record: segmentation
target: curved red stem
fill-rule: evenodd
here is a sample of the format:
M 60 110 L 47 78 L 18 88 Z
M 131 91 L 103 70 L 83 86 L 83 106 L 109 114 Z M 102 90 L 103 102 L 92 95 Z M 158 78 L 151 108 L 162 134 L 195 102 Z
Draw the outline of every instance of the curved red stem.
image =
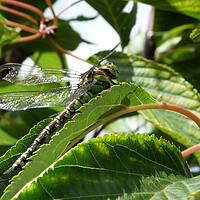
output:
M 182 155 L 185 157 L 199 150 L 200 150 L 200 144 L 196 144 L 198 145 L 195 145 L 183 151 L 182 150 Z
M 38 21 L 36 20 L 32 17 L 31 16 L 24 13 L 11 8 L 9 8 L 5 6 L 0 6 L 0 10 L 1 10 L 12 13 L 13 14 L 20 16 L 29 20 L 35 24 L 38 25 Z
M 15 1 L 11 0 L 0 0 L 0 2 L 2 2 L 13 5 L 24 8 L 28 10 L 31 10 L 32 11 L 40 16 L 42 20 L 45 20 L 45 18 L 42 11 L 36 7 L 29 4 L 24 3 L 19 1 L 13 0 Z

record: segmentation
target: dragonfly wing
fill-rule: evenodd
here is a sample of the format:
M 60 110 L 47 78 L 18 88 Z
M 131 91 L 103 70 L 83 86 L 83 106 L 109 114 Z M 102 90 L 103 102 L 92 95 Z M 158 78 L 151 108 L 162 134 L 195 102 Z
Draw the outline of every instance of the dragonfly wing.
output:
M 82 78 L 80 73 L 74 71 L 70 72 L 66 70 L 52 69 L 43 69 L 33 66 L 26 65 L 22 64 L 13 63 L 9 63 L 0 66 L 0 73 L 6 73 L 6 74 L 3 78 L 4 80 L 20 85 L 26 85 L 30 86 L 31 85 L 35 85 L 47 83 L 60 82 L 65 82 L 71 84 L 76 84 L 80 82 L 81 82 Z
M 77 98 L 81 96 L 87 92 L 95 83 L 95 81 L 92 82 L 88 84 L 84 85 L 83 85 L 77 89 L 75 91 L 74 89 L 70 96 L 70 98 L 66 98 L 60 105 L 61 106 L 65 106 L 69 104 L 69 102 L 73 101 L 72 100 Z
M 71 96 L 79 89 L 78 86 L 67 86 L 65 87 L 55 88 L 46 90 L 38 91 L 28 91 L 16 92 L 4 93 L 0 93 L 0 109 L 11 110 L 13 111 L 18 110 L 24 110 L 32 108 L 53 107 L 60 106 L 60 105 L 63 101 L 67 99 L 71 99 Z

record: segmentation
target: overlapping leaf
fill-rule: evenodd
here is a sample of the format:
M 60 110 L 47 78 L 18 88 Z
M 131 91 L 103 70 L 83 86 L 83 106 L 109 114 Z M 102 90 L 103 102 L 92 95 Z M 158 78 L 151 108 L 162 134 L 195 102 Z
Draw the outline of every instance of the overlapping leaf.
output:
M 59 158 L 63 154 L 75 143 L 96 127 L 101 124 L 101 120 L 110 115 L 126 107 L 150 103 L 156 103 L 156 101 L 146 92 L 140 87 L 136 85 L 132 84 L 127 84 L 125 83 L 120 86 L 116 86 L 112 87 L 110 91 L 105 91 L 97 98 L 92 100 L 88 105 L 81 108 L 80 110 L 81 114 L 77 114 L 64 128 L 60 130 L 58 135 L 54 135 L 49 145 L 43 145 L 36 155 L 31 158 L 32 161 L 27 164 L 24 171 L 20 172 L 18 176 L 13 179 L 13 182 L 7 190 L 3 199 L 8 199 L 13 197 L 22 188 L 29 182 L 35 178 Z M 3 173 L 9 165 L 11 165 L 13 161 L 20 154 L 17 151 L 18 148 L 23 149 L 20 147 L 16 146 L 1 159 L 1 173 Z M 30 139 L 27 137 L 33 137 L 40 132 L 47 122 L 41 122 L 31 130 L 31 135 L 24 138 L 25 141 Z M 19 144 L 23 146 L 23 138 Z M 51 156 L 43 156 L 48 154 L 49 152 L 51 152 Z
M 190 173 L 184 158 L 176 147 L 171 145 L 163 139 L 159 140 L 154 136 L 127 134 L 119 134 L 117 135 L 107 135 L 102 138 L 94 139 L 79 145 L 68 153 L 45 173 L 41 177 L 37 177 L 31 184 L 26 186 L 15 198 L 20 200 L 27 199 L 40 199 L 41 196 L 44 199 L 74 199 L 78 198 L 83 199 L 115 199 L 126 194 L 135 199 L 150 199 L 160 197 L 161 200 L 164 195 L 171 195 L 166 199 L 174 199 L 169 197 L 175 197 L 179 198 L 187 196 L 194 192 L 198 191 L 200 184 L 196 179 L 196 185 L 192 184 L 191 179 L 185 180 L 191 177 Z M 185 182 L 187 190 L 185 190 L 179 186 Z
M 195 114 L 200 117 L 200 95 L 197 90 L 180 75 L 168 66 L 159 64 L 155 62 L 135 56 L 129 56 L 121 53 L 117 53 L 108 59 L 117 65 L 119 69 L 120 75 L 119 79 L 122 81 L 133 82 L 145 88 L 153 97 L 159 101 L 165 101 L 185 108 L 189 110 Z M 178 142 L 187 147 L 193 146 L 199 142 L 200 138 L 200 131 L 198 127 L 192 120 L 181 115 L 170 111 L 164 110 L 151 110 L 147 111 L 140 111 L 141 114 L 149 121 L 153 123 L 157 127 L 164 132 L 168 134 L 172 137 Z M 99 58 L 101 58 L 103 54 L 99 54 Z M 200 159 L 200 154 L 197 153 L 198 158 Z
M 200 19 L 199 13 L 200 11 L 200 1 L 198 0 L 161 0 L 163 1 L 155 0 L 135 0 L 135 1 L 144 3 L 149 4 L 156 7 L 157 8 L 174 12 L 179 12 L 186 15 L 199 19 Z

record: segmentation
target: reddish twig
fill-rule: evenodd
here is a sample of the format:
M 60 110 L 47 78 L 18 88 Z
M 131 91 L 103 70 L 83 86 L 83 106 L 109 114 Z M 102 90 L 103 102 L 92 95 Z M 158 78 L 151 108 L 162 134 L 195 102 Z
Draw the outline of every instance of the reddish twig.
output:
M 161 109 L 174 111 L 184 115 L 188 117 L 194 121 L 200 129 L 200 118 L 190 111 L 184 108 L 177 105 L 175 105 L 168 103 L 164 102 L 160 102 L 156 104 L 146 104 L 134 106 L 125 108 L 122 110 L 109 116 L 105 118 L 106 121 L 101 123 L 104 123 L 108 121 L 108 119 L 107 118 L 111 117 L 111 119 L 113 119 L 112 115 L 114 115 L 114 118 L 121 116 L 125 114 L 130 113 L 135 111 L 151 109 Z
M 88 63 L 85 59 L 79 58 L 81 57 L 76 56 L 69 51 L 60 46 L 56 41 L 49 37 L 49 41 L 52 46 L 53 46 L 55 50 L 60 51 L 62 53 L 68 54 L 69 55 L 75 58 Z
M 0 0 L 0 2 L 1 2 L 13 5 L 24 8 L 28 10 L 30 10 L 37 14 L 41 17 L 42 20 L 45 20 L 45 18 L 42 11 L 36 7 L 29 4 L 24 3 L 19 1 L 13 0 L 15 1 L 11 0 Z
M 16 42 L 14 43 L 21 42 L 25 42 L 37 39 L 38 38 L 42 35 L 37 33 L 32 35 L 19 38 L 12 41 L 13 43 Z
M 52 4 L 50 0 L 45 0 L 51 11 L 53 15 L 53 22 L 55 23 L 52 25 L 57 27 L 58 26 L 58 22 L 57 17 L 52 6 Z
M 184 115 L 188 117 L 194 121 L 200 129 L 200 118 L 193 113 L 186 109 L 182 107 L 168 103 L 164 102 L 160 102 L 156 104 L 146 104 L 129 107 L 125 108 L 120 111 L 116 113 L 114 113 L 106 117 L 98 123 L 102 124 L 107 123 L 105 122 L 110 121 L 115 118 L 123 115 L 129 113 L 136 111 L 150 109 L 161 109 L 174 111 Z M 183 151 L 182 150 L 182 155 L 185 156 L 189 155 L 194 152 L 200 150 L 200 144 L 198 144 Z
M 21 29 L 31 33 L 35 33 L 46 34 L 46 32 L 42 32 L 34 28 L 29 27 L 15 22 L 7 20 L 5 21 L 1 21 L 0 19 L 0 23 L 1 23 L 14 27 L 21 28 Z
M 68 6 L 64 8 L 57 14 L 56 13 L 56 17 L 57 17 L 67 10 L 68 9 L 73 6 L 82 1 L 84 0 L 80 0 L 76 2 L 75 2 Z
M 198 145 L 195 145 L 183 151 L 182 150 L 182 155 L 185 157 L 199 150 L 200 150 L 200 144 L 196 144 Z
M 1 10 L 14 14 L 22 17 L 27 19 L 37 25 L 38 25 L 38 21 L 36 20 L 32 17 L 31 16 L 24 13 L 11 8 L 6 7 L 4 6 L 0 6 L 0 10 Z

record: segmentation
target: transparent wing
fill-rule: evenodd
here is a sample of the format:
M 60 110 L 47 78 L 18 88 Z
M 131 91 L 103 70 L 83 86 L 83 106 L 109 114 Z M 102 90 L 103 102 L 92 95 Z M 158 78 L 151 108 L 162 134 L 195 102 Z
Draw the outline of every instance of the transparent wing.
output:
M 71 100 L 76 99 L 76 98 L 81 96 L 87 92 L 95 83 L 95 81 L 92 82 L 88 84 L 83 85 L 73 92 L 73 94 L 71 94 L 70 98 L 66 98 L 60 105 L 61 106 L 65 106 L 69 104 Z
M 74 71 L 70 72 L 66 70 L 50 69 L 43 69 L 33 66 L 26 65 L 22 64 L 12 63 L 8 63 L 0 66 L 0 73 L 5 73 L 6 75 L 2 78 L 5 80 L 12 83 L 20 85 L 26 85 L 30 86 L 33 85 L 37 85 L 46 83 L 61 82 L 66 82 L 72 84 L 76 84 L 80 83 L 82 79 L 81 77 L 81 73 L 76 72 Z
M 84 85 L 80 87 L 76 86 L 69 86 L 39 91 L 28 91 L 16 92 L 4 93 L 0 93 L 0 109 L 16 111 L 14 110 L 24 110 L 33 108 L 52 107 L 61 106 L 65 106 L 69 104 L 73 99 L 77 98 L 89 90 L 88 89 L 95 83 L 89 83 L 91 84 Z
M 2 109 L 15 111 L 16 110 L 24 110 L 32 108 L 51 107 L 59 106 L 59 104 L 65 100 L 65 99 L 70 98 L 71 94 L 73 94 L 78 87 L 76 88 L 72 88 L 69 86 L 65 86 L 67 87 L 55 88 L 46 90 L 38 91 L 26 91 L 16 92 L 4 93 L 0 93 L 0 108 Z

